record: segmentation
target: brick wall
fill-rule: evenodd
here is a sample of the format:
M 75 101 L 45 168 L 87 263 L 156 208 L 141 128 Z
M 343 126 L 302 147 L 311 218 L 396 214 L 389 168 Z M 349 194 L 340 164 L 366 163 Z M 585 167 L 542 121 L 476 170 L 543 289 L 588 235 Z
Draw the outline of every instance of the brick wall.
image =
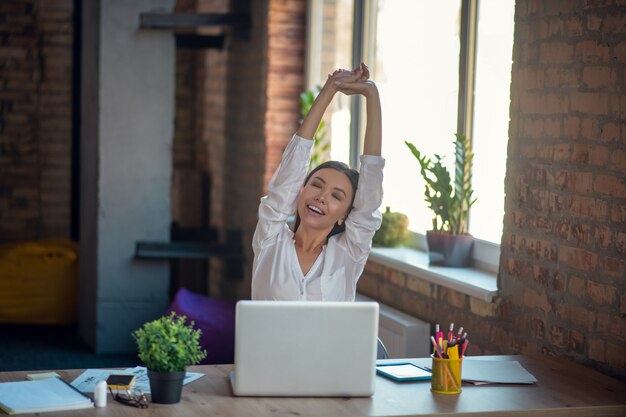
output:
M 270 0 L 265 2 L 251 2 L 252 27 L 250 39 L 234 39 L 229 46 L 228 57 L 223 182 L 223 222 L 226 228 L 242 228 L 246 260 L 244 279 L 237 282 L 221 280 L 219 293 L 226 296 L 241 298 L 249 298 L 252 260 L 251 241 L 257 219 L 257 209 L 265 184 L 278 162 L 282 151 L 294 132 L 299 116 L 298 96 L 304 85 L 303 63 L 304 59 L 304 15 L 306 8 L 306 0 Z
M 499 277 L 500 297 L 491 304 L 369 262 L 359 288 L 368 295 L 378 294 L 382 301 L 430 321 L 445 323 L 461 318 L 473 336 L 471 354 L 537 352 L 569 358 L 619 378 L 626 378 L 626 11 L 619 1 L 554 1 L 518 0 L 516 6 L 510 132 L 507 168 L 504 235 L 502 241 Z
M 73 8 L 71 0 L 60 0 L 43 2 L 22 0 L 0 3 L 0 233 L 0 241 L 15 241 L 49 237 L 68 237 L 70 233 L 70 191 L 71 138 L 72 52 L 73 37 L 72 16 Z

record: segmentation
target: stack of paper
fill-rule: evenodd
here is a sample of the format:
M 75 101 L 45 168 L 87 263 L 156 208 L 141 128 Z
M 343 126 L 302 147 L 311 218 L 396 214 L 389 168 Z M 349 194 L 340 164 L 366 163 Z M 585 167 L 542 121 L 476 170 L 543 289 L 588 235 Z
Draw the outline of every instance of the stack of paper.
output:
M 462 376 L 462 380 L 476 385 L 489 384 L 534 384 L 538 380 L 531 374 L 517 361 L 499 360 L 475 359 L 465 358 L 463 362 Z
M 93 401 L 70 385 L 59 378 L 50 378 L 41 380 L 10 382 L 0 383 L 0 408 L 9 414 L 32 413 L 52 411 L 69 410 L 88 408 L 93 407 Z

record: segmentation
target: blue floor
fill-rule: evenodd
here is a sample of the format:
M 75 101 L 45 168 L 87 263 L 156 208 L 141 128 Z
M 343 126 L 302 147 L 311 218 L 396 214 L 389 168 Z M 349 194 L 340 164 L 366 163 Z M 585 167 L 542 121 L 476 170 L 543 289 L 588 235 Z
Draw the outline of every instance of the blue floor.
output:
M 133 367 L 142 364 L 135 354 L 96 354 L 80 339 L 76 326 L 13 325 L 0 324 L 0 371 L 31 370 L 41 370 L 126 367 Z

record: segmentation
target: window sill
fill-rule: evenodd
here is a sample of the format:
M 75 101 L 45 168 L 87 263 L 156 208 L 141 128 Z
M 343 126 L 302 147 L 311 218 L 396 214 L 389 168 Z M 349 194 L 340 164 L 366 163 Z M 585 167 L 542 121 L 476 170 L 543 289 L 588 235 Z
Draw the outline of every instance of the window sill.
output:
M 417 276 L 432 283 L 452 289 L 487 302 L 492 302 L 498 292 L 497 285 L 497 273 L 487 271 L 475 268 L 454 268 L 429 265 L 428 254 L 411 248 L 401 247 L 399 248 L 373 248 L 370 254 L 370 260 L 411 275 Z

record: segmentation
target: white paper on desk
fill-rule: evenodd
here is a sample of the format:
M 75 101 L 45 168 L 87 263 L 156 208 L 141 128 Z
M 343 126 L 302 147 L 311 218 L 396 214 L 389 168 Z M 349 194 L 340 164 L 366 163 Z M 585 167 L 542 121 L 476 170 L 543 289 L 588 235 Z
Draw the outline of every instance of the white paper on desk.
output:
M 87 369 L 71 382 L 71 385 L 78 389 L 80 391 L 84 393 L 93 393 L 96 383 L 101 380 L 106 380 L 110 374 L 114 373 L 119 374 L 130 374 L 131 372 L 117 370 L 101 369 Z
M 463 362 L 462 375 L 462 381 L 472 383 L 477 385 L 488 384 L 533 384 L 538 381 L 534 376 L 527 371 L 518 361 L 496 360 L 471 359 L 465 358 Z
M 147 368 L 138 366 L 133 368 L 128 368 L 124 370 L 91 369 L 87 369 L 75 379 L 70 384 L 82 392 L 87 393 L 93 393 L 96 383 L 101 380 L 106 380 L 109 375 L 113 373 L 118 374 L 133 374 L 136 378 L 133 388 L 139 390 L 144 393 L 150 394 L 150 387 L 147 372 Z M 204 376 L 202 373 L 197 373 L 187 372 L 183 384 L 187 384 Z

